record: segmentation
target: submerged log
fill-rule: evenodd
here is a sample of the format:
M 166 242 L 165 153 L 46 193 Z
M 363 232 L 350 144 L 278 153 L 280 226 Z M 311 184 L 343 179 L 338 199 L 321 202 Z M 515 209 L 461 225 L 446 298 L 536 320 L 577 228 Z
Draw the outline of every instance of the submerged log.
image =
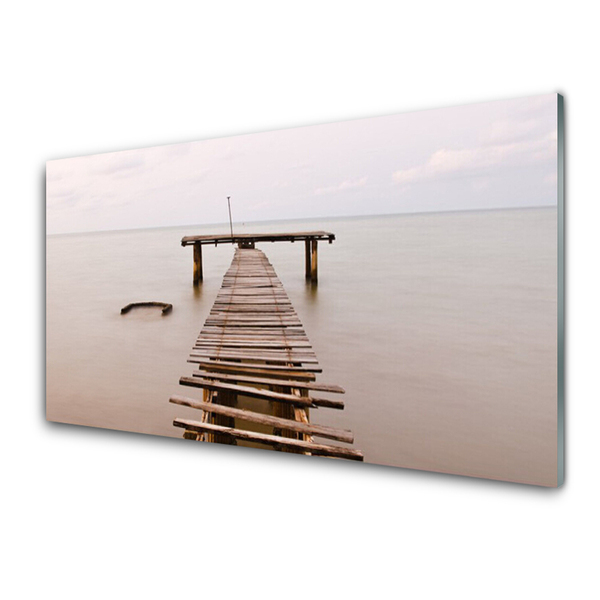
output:
M 120 310 L 121 314 L 125 314 L 129 312 L 132 308 L 137 307 L 161 307 L 163 315 L 167 314 L 171 311 L 173 307 L 171 303 L 157 302 L 135 302 L 127 305 Z

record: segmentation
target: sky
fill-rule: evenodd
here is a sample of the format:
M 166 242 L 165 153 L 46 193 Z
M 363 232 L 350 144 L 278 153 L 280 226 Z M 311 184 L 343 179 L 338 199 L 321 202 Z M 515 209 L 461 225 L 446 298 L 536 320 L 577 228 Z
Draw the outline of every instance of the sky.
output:
M 556 205 L 557 199 L 557 94 L 537 96 L 260 133 L 50 161 L 46 164 L 47 234 L 221 223 L 228 222 L 227 196 L 231 196 L 233 223 L 272 220 Z

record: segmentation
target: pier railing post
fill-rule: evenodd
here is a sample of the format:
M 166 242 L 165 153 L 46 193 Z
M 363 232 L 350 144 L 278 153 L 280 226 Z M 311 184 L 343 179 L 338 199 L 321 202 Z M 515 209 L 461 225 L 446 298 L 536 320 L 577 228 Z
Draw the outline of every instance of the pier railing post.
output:
M 193 258 L 194 262 L 193 273 L 193 282 L 194 286 L 198 286 L 203 280 L 202 257 L 202 245 L 199 243 L 194 243 L 193 248 Z
M 312 282 L 317 282 L 318 278 L 318 260 L 317 253 L 318 241 L 313 238 L 312 240 L 311 273 L 311 278 L 310 276 Z

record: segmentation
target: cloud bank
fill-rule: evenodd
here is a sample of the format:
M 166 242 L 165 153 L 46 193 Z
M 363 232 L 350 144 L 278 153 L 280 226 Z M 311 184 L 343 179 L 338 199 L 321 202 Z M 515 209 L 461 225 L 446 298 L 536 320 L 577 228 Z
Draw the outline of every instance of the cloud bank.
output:
M 227 196 L 231 196 L 234 222 L 240 222 L 433 211 L 551 205 L 556 202 L 557 95 L 548 95 L 373 118 L 181 144 L 47 162 L 47 233 L 57 233 L 219 223 L 228 223 Z

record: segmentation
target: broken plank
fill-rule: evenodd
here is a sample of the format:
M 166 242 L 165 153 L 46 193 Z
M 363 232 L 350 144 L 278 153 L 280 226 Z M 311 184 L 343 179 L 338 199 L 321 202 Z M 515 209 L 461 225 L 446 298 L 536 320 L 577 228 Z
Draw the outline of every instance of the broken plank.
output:
M 218 361 L 201 358 L 192 357 L 187 360 L 188 363 L 203 365 L 209 365 L 214 368 L 216 366 L 220 367 L 221 366 L 243 367 L 247 369 L 251 368 L 288 371 L 293 372 L 304 372 L 320 373 L 322 372 L 322 368 L 314 366 L 296 366 L 292 367 L 288 366 L 264 364 L 260 363 L 243 363 L 231 361 Z
M 243 374 L 284 380 L 281 385 L 286 385 L 285 380 L 291 385 L 297 381 L 315 381 L 316 377 L 314 373 L 309 371 L 290 368 L 284 369 L 276 366 L 241 363 L 225 363 L 222 361 L 198 361 L 199 368 L 216 372 L 232 374 Z
M 238 374 L 223 373 L 215 372 L 207 370 L 199 371 L 192 373 L 193 377 L 211 378 L 228 382 L 241 381 L 260 385 L 273 386 L 285 386 L 286 383 L 274 378 L 262 377 L 242 373 Z M 342 387 L 335 385 L 312 382 L 288 381 L 289 387 L 334 393 L 346 393 Z
M 348 443 L 353 443 L 354 439 L 352 432 L 348 430 L 337 429 L 331 427 L 318 425 L 313 423 L 305 423 L 255 412 L 244 409 L 239 409 L 212 403 L 199 402 L 183 396 L 173 395 L 169 401 L 176 404 L 193 408 L 208 412 L 245 420 L 249 422 L 271 426 L 277 428 L 309 435 L 313 435 L 325 438 L 332 439 Z
M 298 396 L 294 394 L 290 394 L 236 384 L 222 383 L 200 378 L 181 377 L 179 384 L 183 385 L 216 391 L 227 391 L 256 398 L 283 402 L 289 404 L 311 407 L 324 407 L 342 410 L 344 409 L 344 403 L 340 401 L 327 399 L 318 397 Z
M 189 355 L 195 357 L 201 357 L 230 360 L 235 359 L 242 359 L 268 361 L 287 362 L 297 362 L 318 364 L 318 360 L 314 353 L 304 353 L 302 354 L 283 350 L 279 351 L 257 350 L 249 349 L 246 351 L 233 349 L 221 348 L 213 349 L 200 347 L 193 350 Z
M 185 419 L 175 419 L 173 423 L 175 426 L 184 428 L 188 430 L 197 431 L 204 433 L 216 433 L 229 436 L 235 438 L 277 447 L 286 447 L 305 450 L 314 455 L 344 458 L 352 460 L 363 461 L 364 457 L 360 451 L 354 449 L 327 445 L 311 442 L 267 434 L 252 432 Z
M 243 340 L 239 341 L 233 340 L 206 339 L 201 337 L 195 342 L 195 347 L 217 347 L 240 348 L 252 348 L 275 349 L 282 348 L 311 349 L 312 345 L 308 342 L 276 341 L 254 340 Z
M 290 404 L 295 404 L 309 406 L 312 404 L 312 399 L 308 397 L 300 397 L 290 394 L 286 394 L 257 388 L 250 386 L 245 386 L 227 383 L 223 383 L 197 378 L 181 377 L 179 381 L 180 385 L 206 389 L 213 391 L 228 391 L 243 395 L 266 400 L 284 402 Z

